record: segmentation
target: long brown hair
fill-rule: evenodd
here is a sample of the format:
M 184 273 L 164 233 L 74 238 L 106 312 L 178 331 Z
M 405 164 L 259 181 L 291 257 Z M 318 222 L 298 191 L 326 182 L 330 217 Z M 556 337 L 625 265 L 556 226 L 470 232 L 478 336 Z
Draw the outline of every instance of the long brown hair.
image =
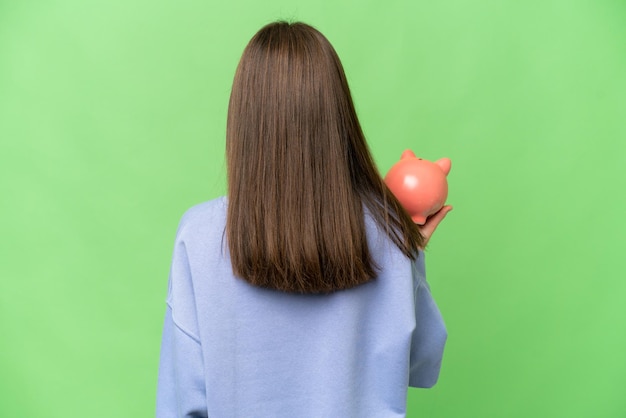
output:
M 235 74 L 229 105 L 227 127 L 228 205 L 226 233 L 234 274 L 255 285 L 289 292 L 306 293 L 325 293 L 350 288 L 374 279 L 378 272 L 367 245 L 364 215 L 364 207 L 403 253 L 413 259 L 424 240 L 417 227 L 384 184 L 374 164 L 358 120 L 342 65 L 333 47 L 319 31 L 303 23 L 276 22 L 263 27 L 251 40 L 245 49 Z

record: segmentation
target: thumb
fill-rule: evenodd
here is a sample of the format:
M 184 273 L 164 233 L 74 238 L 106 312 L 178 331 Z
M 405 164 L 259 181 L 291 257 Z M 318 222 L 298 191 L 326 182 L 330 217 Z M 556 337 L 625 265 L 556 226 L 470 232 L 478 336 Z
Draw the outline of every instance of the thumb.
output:
M 420 231 L 425 239 L 424 248 L 428 242 L 435 231 L 439 224 L 453 208 L 452 206 L 446 205 L 437 212 L 429 217 L 423 226 L 421 226 Z

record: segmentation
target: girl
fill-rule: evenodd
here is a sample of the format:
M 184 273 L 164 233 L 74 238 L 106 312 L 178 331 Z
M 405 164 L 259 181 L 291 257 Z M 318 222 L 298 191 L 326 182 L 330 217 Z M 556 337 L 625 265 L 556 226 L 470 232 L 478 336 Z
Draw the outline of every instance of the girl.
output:
M 332 46 L 320 32 L 303 23 L 276 22 L 263 27 L 247 45 L 235 74 L 228 112 L 227 133 L 228 195 L 191 208 L 181 220 L 177 234 L 170 277 L 158 383 L 157 417 L 268 418 L 405 417 L 407 386 L 430 387 L 437 381 L 447 332 L 425 280 L 423 247 L 451 207 L 446 206 L 419 229 L 385 186 L 376 169 L 357 118 L 343 68 Z

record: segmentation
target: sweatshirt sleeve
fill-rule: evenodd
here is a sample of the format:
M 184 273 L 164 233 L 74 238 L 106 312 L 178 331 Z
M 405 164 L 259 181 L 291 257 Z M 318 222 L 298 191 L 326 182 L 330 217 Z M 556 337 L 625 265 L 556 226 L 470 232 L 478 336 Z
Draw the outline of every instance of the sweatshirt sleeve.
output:
M 447 331 L 440 312 L 431 294 L 425 275 L 424 253 L 420 252 L 418 259 L 412 264 L 413 280 L 415 296 L 415 307 L 416 327 L 413 334 L 411 343 L 410 364 L 409 386 L 420 388 L 429 388 L 435 385 L 438 379 L 447 335 Z
M 156 418 L 191 417 L 207 417 L 206 397 L 202 351 L 197 329 L 194 295 L 189 264 L 184 243 L 177 239 L 171 268 L 165 318 L 162 337 L 157 393 L 156 412 Z

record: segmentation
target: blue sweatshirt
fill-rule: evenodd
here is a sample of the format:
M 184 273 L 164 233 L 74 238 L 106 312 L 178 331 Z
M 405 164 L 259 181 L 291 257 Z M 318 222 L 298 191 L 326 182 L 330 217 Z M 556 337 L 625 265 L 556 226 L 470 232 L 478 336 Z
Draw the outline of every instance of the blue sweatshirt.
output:
M 374 280 L 355 288 L 326 295 L 302 295 L 285 293 L 256 287 L 233 275 L 225 234 L 227 198 L 222 197 L 193 207 L 185 213 L 178 229 L 171 268 L 161 351 L 157 398 L 157 417 L 264 418 L 372 418 L 405 417 L 407 386 L 430 388 L 437 380 L 447 334 L 441 315 L 432 297 L 425 277 L 423 252 L 414 263 L 401 252 L 367 215 L 366 222 L 369 249 L 381 272 Z

